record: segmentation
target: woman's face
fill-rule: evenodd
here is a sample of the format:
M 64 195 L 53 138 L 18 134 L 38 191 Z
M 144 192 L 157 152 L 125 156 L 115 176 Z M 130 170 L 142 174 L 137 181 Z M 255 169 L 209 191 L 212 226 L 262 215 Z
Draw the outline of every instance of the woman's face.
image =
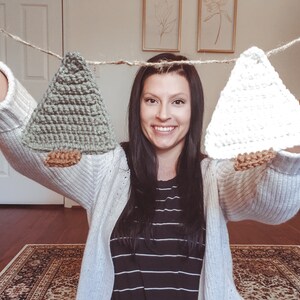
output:
M 157 154 L 164 153 L 168 151 L 178 152 L 178 156 L 180 154 L 183 148 L 186 135 L 189 129 L 191 114 L 191 98 L 189 85 L 186 78 L 174 72 L 163 74 L 155 74 L 148 77 L 145 81 L 141 97 L 140 115 L 142 131 L 151 144 L 155 147 Z

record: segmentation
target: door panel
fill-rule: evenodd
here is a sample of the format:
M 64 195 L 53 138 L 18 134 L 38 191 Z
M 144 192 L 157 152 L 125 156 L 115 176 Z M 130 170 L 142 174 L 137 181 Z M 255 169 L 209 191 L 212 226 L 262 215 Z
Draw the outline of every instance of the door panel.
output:
M 62 5 L 61 0 L 0 0 L 0 26 L 9 32 L 18 36 L 25 40 L 42 48 L 51 50 L 56 53 L 62 55 Z M 39 102 L 52 77 L 60 65 L 60 61 L 56 58 L 50 56 L 32 48 L 21 44 L 0 34 L 0 60 L 4 61 L 12 70 L 14 74 L 18 79 L 34 97 Z M 63 196 L 49 190 L 18 173 L 11 168 L 0 151 L 0 204 L 63 204 L 64 200 Z
M 5 28 L 6 26 L 6 17 L 5 13 L 6 9 L 6 4 L 0 2 L 0 26 L 1 28 Z M 0 34 L 0 59 L 3 60 L 6 58 L 6 40 L 4 36 L 5 35 Z

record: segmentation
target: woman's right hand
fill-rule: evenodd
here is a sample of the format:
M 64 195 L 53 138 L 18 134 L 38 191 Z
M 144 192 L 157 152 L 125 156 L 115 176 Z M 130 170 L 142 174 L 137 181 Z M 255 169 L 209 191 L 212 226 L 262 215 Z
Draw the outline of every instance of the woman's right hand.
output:
M 8 89 L 8 81 L 6 76 L 0 71 L 0 102 L 4 100 L 6 97 Z

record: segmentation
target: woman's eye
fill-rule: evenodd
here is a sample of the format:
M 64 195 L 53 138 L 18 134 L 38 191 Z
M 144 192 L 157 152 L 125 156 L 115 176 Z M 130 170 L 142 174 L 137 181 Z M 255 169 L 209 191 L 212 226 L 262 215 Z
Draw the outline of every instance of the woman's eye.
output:
M 178 99 L 172 102 L 177 105 L 181 105 L 185 103 L 182 99 Z
M 151 98 L 147 98 L 146 97 L 145 102 L 151 104 L 155 104 L 157 101 L 155 99 Z

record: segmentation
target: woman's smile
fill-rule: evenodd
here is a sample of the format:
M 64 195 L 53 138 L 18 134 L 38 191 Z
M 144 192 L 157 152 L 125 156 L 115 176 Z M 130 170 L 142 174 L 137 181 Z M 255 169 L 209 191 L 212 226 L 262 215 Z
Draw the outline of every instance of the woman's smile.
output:
M 173 132 L 176 127 L 174 126 L 153 126 L 154 130 L 160 133 L 168 133 Z

